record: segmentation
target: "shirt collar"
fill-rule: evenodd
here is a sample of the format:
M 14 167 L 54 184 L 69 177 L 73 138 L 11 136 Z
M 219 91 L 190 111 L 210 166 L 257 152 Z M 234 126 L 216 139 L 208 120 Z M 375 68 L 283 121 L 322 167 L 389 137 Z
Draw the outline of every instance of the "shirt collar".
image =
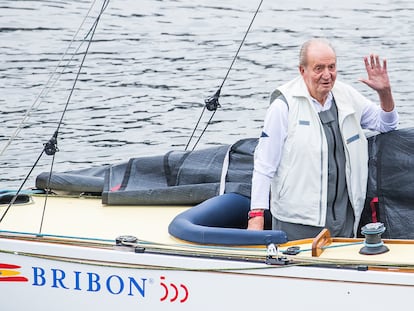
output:
M 325 101 L 324 105 L 322 105 L 315 99 L 309 95 L 309 98 L 315 107 L 315 108 L 317 111 L 318 112 L 328 110 L 331 108 L 332 104 L 333 97 L 332 92 L 329 92 L 327 99 Z

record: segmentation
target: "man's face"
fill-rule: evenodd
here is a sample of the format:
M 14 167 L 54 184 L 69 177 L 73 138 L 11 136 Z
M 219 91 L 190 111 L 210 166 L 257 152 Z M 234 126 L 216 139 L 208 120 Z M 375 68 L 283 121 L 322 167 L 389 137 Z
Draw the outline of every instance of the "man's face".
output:
M 327 45 L 319 43 L 315 43 L 309 47 L 307 57 L 307 65 L 298 67 L 311 96 L 317 100 L 323 105 L 335 82 L 337 73 L 336 68 L 336 56 L 333 50 Z

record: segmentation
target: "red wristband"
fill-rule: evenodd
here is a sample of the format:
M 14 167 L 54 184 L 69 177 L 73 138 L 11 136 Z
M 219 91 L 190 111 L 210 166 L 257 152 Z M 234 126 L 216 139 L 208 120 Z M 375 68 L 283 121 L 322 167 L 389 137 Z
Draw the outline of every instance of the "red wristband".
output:
M 248 213 L 248 219 L 249 219 L 256 217 L 260 217 L 258 216 L 263 217 L 264 215 L 264 210 L 250 210 Z

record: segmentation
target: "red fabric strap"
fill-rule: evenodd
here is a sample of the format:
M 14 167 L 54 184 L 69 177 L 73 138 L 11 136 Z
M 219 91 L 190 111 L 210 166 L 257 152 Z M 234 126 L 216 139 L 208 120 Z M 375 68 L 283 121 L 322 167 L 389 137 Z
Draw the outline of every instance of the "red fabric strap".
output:
M 376 203 L 380 202 L 378 201 L 378 197 L 374 197 L 370 202 L 371 212 L 372 222 L 378 222 L 377 215 Z
M 250 219 L 255 217 L 262 216 L 263 218 L 264 214 L 264 211 L 262 210 L 252 210 L 250 211 L 249 211 L 248 215 L 248 219 Z

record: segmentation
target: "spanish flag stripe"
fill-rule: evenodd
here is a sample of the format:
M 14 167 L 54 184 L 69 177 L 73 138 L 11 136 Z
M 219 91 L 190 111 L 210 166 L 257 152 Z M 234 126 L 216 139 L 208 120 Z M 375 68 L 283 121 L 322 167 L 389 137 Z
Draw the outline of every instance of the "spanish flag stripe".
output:
M 10 264 L 8 264 L 0 263 L 0 269 L 17 269 L 21 268 L 21 266 Z
M 4 276 L 12 276 L 19 275 L 20 273 L 20 272 L 12 270 L 0 270 L 0 278 Z
M 21 276 L 11 276 L 9 277 L 0 277 L 0 282 L 26 282 L 29 280 L 25 277 Z

